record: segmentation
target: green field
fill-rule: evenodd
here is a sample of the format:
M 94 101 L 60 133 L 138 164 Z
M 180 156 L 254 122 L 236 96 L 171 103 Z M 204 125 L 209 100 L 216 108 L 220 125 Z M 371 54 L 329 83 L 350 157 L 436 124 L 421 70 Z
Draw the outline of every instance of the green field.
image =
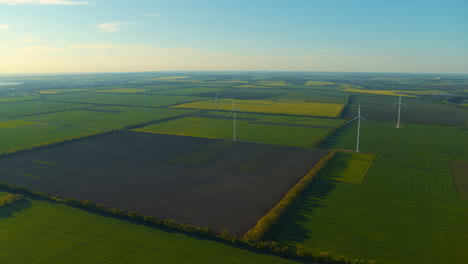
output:
M 354 153 L 348 153 L 338 152 L 337 155 L 338 158 L 334 159 L 329 166 L 336 168 L 330 176 L 331 177 L 342 182 L 361 184 L 363 180 L 372 164 L 375 157 L 376 156 L 372 154 Z
M 159 90 L 151 92 L 151 94 L 160 94 L 179 95 L 189 95 L 206 94 L 210 94 L 224 90 L 223 88 L 204 88 L 196 87 L 194 88 L 172 89 Z
M 448 169 L 448 162 L 437 162 L 393 157 L 377 156 L 361 184 L 343 182 L 343 170 L 354 171 L 348 168 L 348 156 L 342 153 L 323 171 L 300 199 L 295 202 L 281 222 L 268 237 L 293 245 L 301 245 L 313 252 L 330 251 L 338 255 L 373 258 L 384 264 L 396 264 L 419 263 L 431 264 L 450 263 L 463 263 L 468 257 L 468 249 L 467 231 L 463 228 L 468 220 L 468 201 L 458 199 Z
M 139 113 L 132 108 L 130 110 L 117 113 L 85 110 L 73 110 L 40 115 L 40 122 L 30 122 L 31 117 L 25 117 L 14 121 L 0 122 L 0 129 L 3 139 L 0 143 L 0 153 L 29 147 L 36 145 L 58 140 L 74 137 L 79 137 L 95 133 L 106 130 L 116 129 L 120 129 L 126 126 L 181 115 L 187 113 L 187 111 L 176 109 L 160 109 L 156 112 L 149 112 L 145 113 L 141 107 Z M 120 111 L 126 108 L 120 107 Z
M 18 102 L 6 103 L 0 103 L 0 118 L 9 118 L 27 116 L 29 115 L 31 120 L 37 120 L 36 114 L 56 111 L 62 111 L 81 108 L 90 106 L 86 104 L 81 104 L 65 103 L 61 102 L 59 103 L 43 101 L 33 100 Z
M 435 102 L 418 98 L 403 98 L 402 100 L 409 108 L 402 107 L 401 114 L 401 123 L 408 123 L 436 124 L 447 125 L 466 126 L 468 121 L 468 110 L 454 107 L 450 105 L 435 103 Z M 399 108 L 394 105 L 398 99 L 392 96 L 360 96 L 353 96 L 352 103 L 349 108 L 349 110 L 344 112 L 344 117 L 351 118 L 357 115 L 358 104 L 361 104 L 361 114 L 371 121 L 392 121 L 396 122 Z
M 161 263 L 209 263 L 295 263 L 288 260 L 263 254 L 259 254 L 203 239 L 198 239 L 176 233 L 167 232 L 156 229 L 130 223 L 125 221 L 90 213 L 64 205 L 34 200 L 27 200 L 16 205 L 0 208 L 0 249 L 0 263 L 90 263 L 146 263 L 150 264 Z M 6 194 L 0 192 L 0 197 Z
M 344 119 L 326 118 L 309 117 L 299 116 L 290 116 L 280 115 L 264 114 L 240 113 L 241 117 L 244 118 L 255 119 L 254 122 L 273 123 L 283 124 L 300 125 L 310 126 L 329 127 L 336 127 L 340 125 L 345 121 Z M 229 112 L 220 112 L 217 114 L 221 117 L 225 117 Z M 205 115 L 215 116 L 215 111 L 210 111 Z
M 91 92 L 104 93 L 120 93 L 127 94 L 142 93 L 146 91 L 151 91 L 151 89 L 137 88 L 116 88 L 112 89 L 96 90 L 95 90 Z
M 48 94 L 55 94 L 64 93 L 68 93 L 73 92 L 71 93 L 78 92 L 90 91 L 90 89 L 54 89 L 52 90 L 41 90 L 40 93 L 43 94 L 47 95 Z
M 314 142 L 331 130 L 329 129 L 302 127 L 295 127 L 265 124 L 257 124 L 247 121 L 237 120 L 237 140 L 250 141 L 262 143 L 308 147 L 312 146 Z M 191 117 L 178 119 L 162 123 L 149 125 L 141 128 L 135 129 L 136 131 L 167 134 L 200 137 L 224 139 L 233 139 L 233 123 L 232 119 L 219 118 Z
M 97 104 L 111 104 L 127 106 L 144 106 L 145 102 L 145 96 L 142 94 L 124 94 L 102 93 L 78 93 L 76 94 L 54 94 L 46 96 L 48 101 L 71 102 Z M 154 95 L 148 95 L 146 97 L 146 102 L 147 106 L 156 107 L 166 106 L 170 105 L 202 100 L 206 100 L 207 99 L 202 97 L 182 96 Z
M 468 199 L 468 162 L 452 161 L 450 165 L 451 169 L 452 176 L 456 186 L 459 197 L 463 199 Z
M 265 100 L 237 100 L 233 103 L 242 111 L 249 112 L 279 114 L 312 116 L 335 117 L 339 114 L 344 106 L 343 104 L 323 103 L 312 103 L 288 101 L 276 102 Z M 211 100 L 207 101 L 202 101 L 173 106 L 175 108 L 206 109 L 211 111 L 214 107 L 214 102 Z M 226 110 L 230 111 L 232 108 L 232 100 L 224 99 L 220 99 L 218 102 L 218 110 Z
M 361 126 L 361 131 L 360 150 L 364 152 L 371 152 L 381 154 L 390 154 L 441 159 L 468 160 L 468 139 L 468 130 L 453 126 L 445 126 L 414 124 L 406 124 L 400 129 L 395 128 L 395 123 L 389 122 L 377 122 L 367 123 L 363 122 Z M 321 147 L 354 150 L 356 142 L 357 126 L 356 122 L 342 127 L 338 132 L 327 140 Z
M 37 96 L 15 96 L 13 97 L 0 97 L 0 103 L 10 102 L 25 101 L 29 100 L 33 100 L 37 99 Z

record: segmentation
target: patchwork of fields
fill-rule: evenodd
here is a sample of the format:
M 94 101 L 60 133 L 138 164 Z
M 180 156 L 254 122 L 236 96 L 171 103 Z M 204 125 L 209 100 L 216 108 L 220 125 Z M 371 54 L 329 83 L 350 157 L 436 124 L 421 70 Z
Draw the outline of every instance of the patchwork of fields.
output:
M 418 124 L 405 124 L 399 129 L 395 128 L 395 123 L 389 122 L 374 122 L 368 123 L 362 122 L 361 131 L 360 149 L 364 152 L 371 152 L 381 154 L 392 154 L 410 157 L 424 157 L 438 159 L 468 160 L 468 139 L 468 130 L 459 127 L 451 126 L 426 125 Z M 356 143 L 357 125 L 355 121 L 354 123 L 342 127 L 336 134 L 328 138 L 320 147 L 354 150 Z
M 436 124 L 442 125 L 465 126 L 468 124 L 468 110 L 421 100 L 420 99 L 404 98 L 403 101 L 409 108 L 402 107 L 401 118 L 402 124 L 409 123 Z M 398 113 L 398 107 L 393 105 L 397 102 L 398 98 L 387 96 L 354 96 L 351 105 L 348 110 L 344 112 L 344 117 L 351 118 L 357 115 L 358 104 L 361 104 L 361 114 L 371 121 L 391 121 L 396 122 Z
M 341 149 L 336 156 L 288 209 L 264 240 L 273 240 L 290 246 L 289 254 L 306 250 L 318 254 L 324 252 L 356 258 L 372 258 L 383 264 L 422 263 L 426 264 L 461 263 L 467 259 L 468 185 L 468 110 L 463 106 L 468 100 L 462 92 L 468 88 L 468 82 L 461 79 L 443 80 L 438 83 L 426 76 L 411 77 L 388 74 L 384 76 L 372 74 L 320 73 L 309 75 L 305 73 L 151 73 L 57 76 L 46 76 L 29 80 L 18 79 L 14 89 L 7 85 L 0 87 L 0 155 L 73 139 L 69 142 L 0 157 L 0 180 L 62 197 L 71 197 L 203 227 L 210 227 L 219 233 L 223 230 L 242 235 L 282 199 L 284 195 L 331 149 Z M 90 213 L 64 205 L 27 199 L 17 204 L 0 207 L 0 238 L 0 248 L 9 254 L 0 254 L 0 262 L 34 263 L 192 263 L 194 258 L 200 263 L 292 263 L 287 260 L 236 248 L 217 242 L 189 237 Z M 346 120 L 356 116 L 359 103 L 362 115 L 372 122 L 361 124 L 360 153 L 353 153 L 356 143 L 357 123 L 345 124 Z M 397 107 L 391 107 L 401 94 L 409 108 L 402 108 L 402 127 L 396 130 Z M 243 112 L 237 112 L 237 142 L 233 141 L 232 103 Z M 219 110 L 216 117 L 214 92 L 219 92 Z
M 311 147 L 315 145 L 314 143 L 333 129 L 333 127 L 316 127 L 285 125 L 280 123 L 268 122 L 257 122 L 252 120 L 246 121 L 239 118 L 236 122 L 236 131 L 237 139 L 243 141 L 250 141 L 271 144 L 286 145 L 304 147 Z M 176 135 L 211 138 L 222 139 L 233 139 L 234 130 L 233 129 L 233 121 L 230 119 L 206 117 L 188 117 L 157 124 L 153 124 L 143 127 L 135 129 L 135 131 Z
M 180 223 L 212 228 L 219 232 L 225 229 L 238 234 L 244 233 L 263 215 L 281 199 L 283 194 L 311 169 L 327 151 L 249 143 L 236 142 L 135 132 L 121 132 L 2 158 L 0 162 L 3 173 L 0 180 L 55 195 L 102 203 L 109 207 L 131 210 L 165 219 L 173 219 Z
M 326 103 L 311 103 L 299 102 L 283 101 L 275 102 L 264 100 L 236 100 L 235 105 L 242 111 L 249 112 L 264 113 L 279 114 L 296 115 L 313 116 L 336 117 L 340 114 L 344 105 L 340 104 Z M 173 108 L 205 109 L 212 110 L 214 103 L 213 101 L 202 101 L 196 102 L 173 106 Z M 218 109 L 228 111 L 232 110 L 232 100 L 220 99 L 218 102 Z

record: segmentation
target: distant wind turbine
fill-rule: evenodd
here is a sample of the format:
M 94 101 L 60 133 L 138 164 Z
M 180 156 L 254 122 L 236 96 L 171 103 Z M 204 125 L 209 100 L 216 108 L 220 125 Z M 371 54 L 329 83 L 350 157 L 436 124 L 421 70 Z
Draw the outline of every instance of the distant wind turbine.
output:
M 212 90 L 212 91 L 214 95 L 216 110 L 216 117 L 218 117 L 218 95 L 223 91 L 215 92 Z
M 357 137 L 356 149 L 355 152 L 359 152 L 360 134 L 360 129 L 361 119 L 365 120 L 366 122 L 370 122 L 362 116 L 361 117 L 361 112 L 360 105 L 359 103 L 358 110 L 358 116 L 347 122 L 346 124 L 350 123 L 356 120 L 358 120 L 358 124 Z
M 233 141 L 237 141 L 236 130 L 236 112 L 241 112 L 236 106 L 235 108 L 234 102 L 232 99 L 232 109 L 228 114 L 226 117 L 226 118 L 232 113 L 233 113 L 234 129 L 233 137 Z
M 399 96 L 399 101 L 392 106 L 394 106 L 398 105 L 398 116 L 396 128 L 400 128 L 400 122 L 401 110 L 401 106 L 403 106 L 407 108 L 409 107 L 406 104 L 402 103 L 401 96 Z
M 144 91 L 144 112 L 147 112 L 147 101 L 146 92 L 148 91 Z

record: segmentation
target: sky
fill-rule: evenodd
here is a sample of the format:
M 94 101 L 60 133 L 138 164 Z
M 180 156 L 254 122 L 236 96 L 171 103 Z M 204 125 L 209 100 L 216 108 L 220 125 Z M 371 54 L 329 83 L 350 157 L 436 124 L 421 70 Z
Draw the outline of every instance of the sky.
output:
M 6 0 L 0 0 L 0 74 L 11 73 L 111 72 L 164 71 L 324 71 L 378 72 L 468 73 L 468 1 L 462 0 L 238 0 Z

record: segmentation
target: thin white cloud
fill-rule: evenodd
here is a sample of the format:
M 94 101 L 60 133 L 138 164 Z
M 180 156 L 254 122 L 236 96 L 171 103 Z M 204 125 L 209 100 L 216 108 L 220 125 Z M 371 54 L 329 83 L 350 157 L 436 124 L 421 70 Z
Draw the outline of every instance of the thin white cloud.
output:
M 67 49 L 65 48 L 56 47 L 42 46 L 29 46 L 22 49 L 27 52 L 51 52 L 60 51 L 64 51 Z
M 0 30 L 5 30 L 10 28 L 10 26 L 6 24 L 0 24 Z
M 115 32 L 119 31 L 123 29 L 127 29 L 132 27 L 138 24 L 138 23 L 117 22 L 108 22 L 110 23 L 105 23 L 96 25 L 96 29 L 97 27 L 100 31 L 107 32 Z
M 23 41 L 31 43 L 36 43 L 42 41 L 38 38 L 31 37 L 27 38 Z
M 149 14 L 145 14 L 142 16 L 151 17 L 156 17 L 165 16 L 163 14 L 155 13 L 151 13 Z
M 0 4 L 17 5 L 25 4 L 42 5 L 60 5 L 71 6 L 90 5 L 94 5 L 92 2 L 88 1 L 82 1 L 62 0 L 0 0 Z

